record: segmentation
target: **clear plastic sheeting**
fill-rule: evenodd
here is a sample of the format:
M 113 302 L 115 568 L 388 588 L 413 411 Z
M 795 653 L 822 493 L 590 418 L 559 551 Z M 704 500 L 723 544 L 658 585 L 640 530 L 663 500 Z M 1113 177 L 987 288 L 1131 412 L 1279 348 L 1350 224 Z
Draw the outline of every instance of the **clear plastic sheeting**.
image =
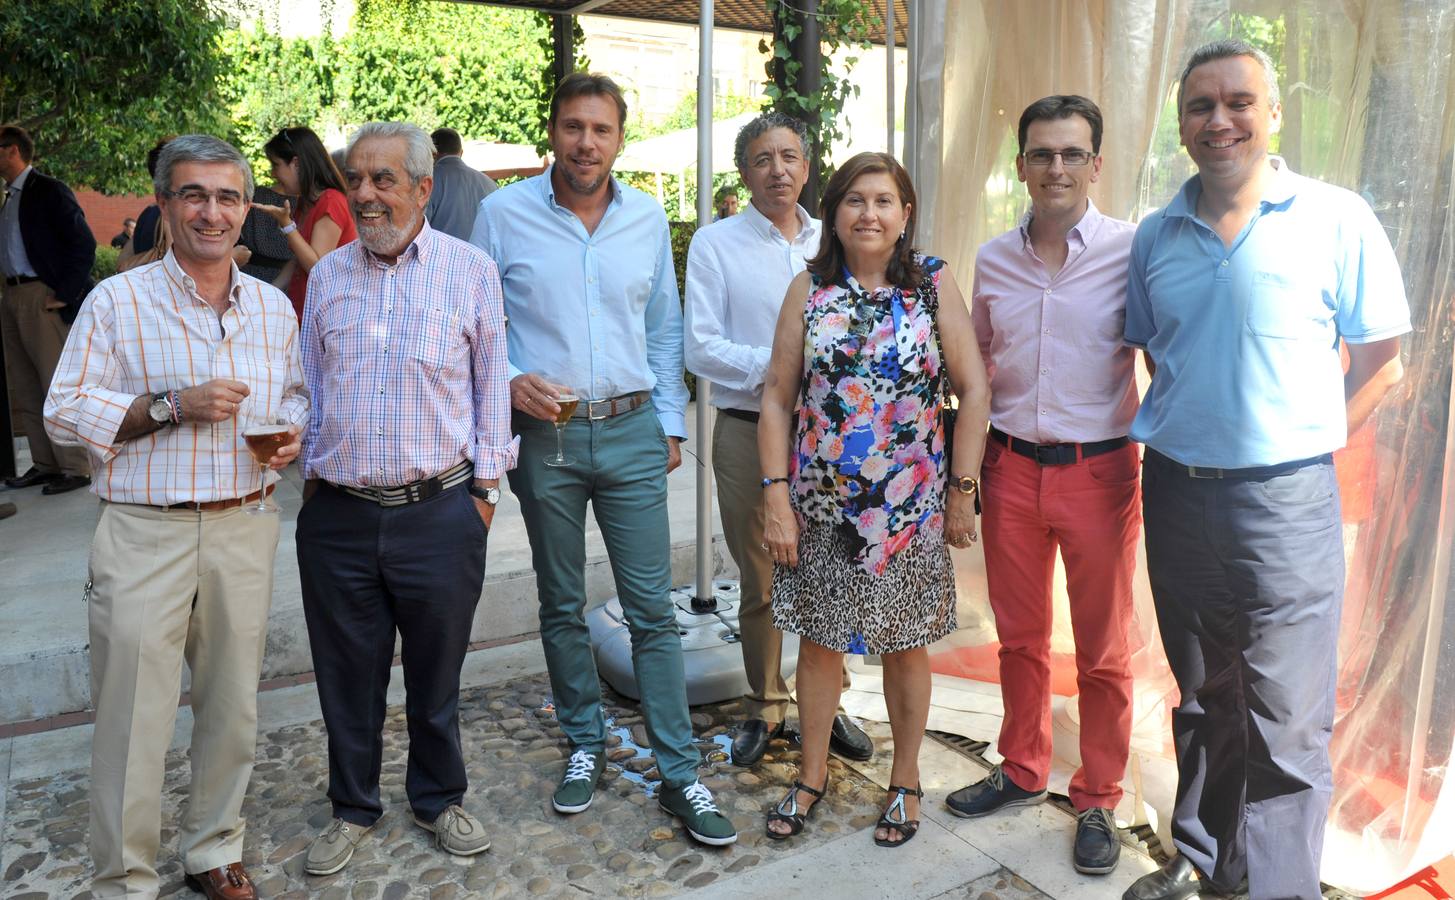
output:
M 1027 103 L 1051 93 L 1082 93 L 1098 101 L 1105 115 L 1104 168 L 1091 196 L 1104 212 L 1133 220 L 1166 203 L 1194 166 L 1179 146 L 1174 101 L 1176 78 L 1189 51 L 1210 39 L 1237 36 L 1267 50 L 1279 68 L 1285 114 L 1275 147 L 1293 170 L 1359 191 L 1368 199 L 1387 230 L 1401 263 L 1416 330 L 1404 340 L 1405 380 L 1336 459 L 1343 494 L 1348 576 L 1340 649 L 1337 723 L 1332 749 L 1337 787 L 1330 815 L 1323 872 L 1325 881 L 1359 894 L 1381 890 L 1455 851 L 1455 784 L 1446 778 L 1455 738 L 1455 610 L 1449 610 L 1455 533 L 1455 445 L 1451 439 L 1452 356 L 1455 352 L 1455 3 L 1442 0 L 925 0 L 916 5 L 924 64 L 915 75 L 918 122 L 940 121 L 913 144 L 927 249 L 948 259 L 963 284 L 969 282 L 977 245 L 1014 225 L 1028 204 L 1014 170 L 1016 120 Z M 1135 631 L 1138 753 L 1170 758 L 1165 712 L 1177 699 L 1158 641 L 1145 577 L 1138 581 Z M 960 554 L 963 631 L 935 648 L 936 672 L 983 680 L 995 679 L 995 640 L 977 555 Z M 1054 686 L 1063 694 L 1075 691 L 1064 589 L 1059 587 Z M 1165 815 L 1172 798 L 1161 782 L 1145 798 Z

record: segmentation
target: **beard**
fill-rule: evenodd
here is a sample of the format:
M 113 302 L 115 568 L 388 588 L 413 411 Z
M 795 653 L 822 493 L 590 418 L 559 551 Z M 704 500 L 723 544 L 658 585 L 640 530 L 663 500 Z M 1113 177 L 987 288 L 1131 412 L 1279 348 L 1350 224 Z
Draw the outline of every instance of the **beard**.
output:
M 583 181 L 568 167 L 561 167 L 562 174 L 569 188 L 578 194 L 587 195 L 595 194 L 610 174 L 609 169 L 593 181 L 589 182 Z
M 390 214 L 387 208 L 371 204 L 356 210 L 355 220 L 358 238 L 369 251 L 382 256 L 394 256 L 403 251 L 419 224 L 423 213 L 419 210 L 412 208 L 410 218 L 402 225 L 396 225 L 389 219 Z M 367 224 L 357 213 L 381 211 L 386 215 L 374 224 Z

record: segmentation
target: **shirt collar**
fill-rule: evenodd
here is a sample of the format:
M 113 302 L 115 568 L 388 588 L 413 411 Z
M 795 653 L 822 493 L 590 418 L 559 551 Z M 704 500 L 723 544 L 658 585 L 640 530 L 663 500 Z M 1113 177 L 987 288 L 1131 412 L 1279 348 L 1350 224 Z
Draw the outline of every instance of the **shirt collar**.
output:
M 1074 226 L 1067 233 L 1068 239 L 1073 236 L 1080 242 L 1083 247 L 1089 245 L 1105 218 L 1088 196 L 1087 201 L 1087 210 Z M 1019 228 L 1023 243 L 1023 247 L 1029 245 L 1031 239 L 1030 232 L 1030 227 L 1033 215 L 1033 209 L 1027 211 L 1020 220 Z
M 18 192 L 22 190 L 26 181 L 28 180 L 30 174 L 33 170 L 33 166 L 27 165 L 22 171 L 13 181 L 9 183 L 8 187 Z
M 172 279 L 186 290 L 189 296 L 202 302 L 195 281 L 180 265 L 176 258 L 173 250 L 169 249 L 162 260 L 163 268 Z M 240 272 L 235 262 L 230 262 L 230 270 L 229 285 L 227 293 L 230 305 L 241 313 L 243 309 L 240 303 L 241 295 L 241 281 Z
M 746 218 L 756 233 L 766 239 L 770 239 L 776 236 L 787 240 L 773 222 L 769 219 L 750 201 L 738 214 Z M 795 204 L 795 213 L 800 227 L 797 235 L 791 243 L 802 242 L 816 235 L 813 220 L 800 204 Z
M 552 178 L 554 162 L 539 176 L 542 196 L 549 207 L 567 209 L 557 202 Z M 611 198 L 607 206 L 609 210 L 621 203 L 623 198 L 622 186 L 613 173 L 609 174 L 608 178 L 611 194 Z
M 1296 195 L 1298 176 L 1291 170 L 1283 157 L 1270 154 L 1267 160 L 1275 173 L 1266 186 L 1261 201 L 1262 208 L 1283 206 Z M 1193 175 L 1185 183 L 1166 208 L 1165 215 L 1195 219 L 1197 203 L 1201 193 L 1200 175 Z

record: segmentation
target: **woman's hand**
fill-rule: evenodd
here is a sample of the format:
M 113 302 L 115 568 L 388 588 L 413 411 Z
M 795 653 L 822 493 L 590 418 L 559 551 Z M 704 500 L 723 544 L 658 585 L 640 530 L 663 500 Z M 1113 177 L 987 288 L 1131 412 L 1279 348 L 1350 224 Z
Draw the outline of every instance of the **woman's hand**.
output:
M 788 488 L 786 484 L 776 483 L 767 489 L 770 493 L 765 506 L 764 548 L 775 563 L 793 568 L 798 565 L 798 549 L 799 529 L 796 517 L 788 500 Z
M 944 532 L 946 543 L 958 549 L 965 549 L 978 540 L 976 515 L 974 508 L 975 495 L 963 493 L 952 485 L 947 491 L 946 514 Z
M 285 227 L 292 222 L 291 209 L 291 202 L 285 198 L 282 206 L 257 203 L 252 203 L 250 207 L 265 213 L 274 219 L 279 228 Z

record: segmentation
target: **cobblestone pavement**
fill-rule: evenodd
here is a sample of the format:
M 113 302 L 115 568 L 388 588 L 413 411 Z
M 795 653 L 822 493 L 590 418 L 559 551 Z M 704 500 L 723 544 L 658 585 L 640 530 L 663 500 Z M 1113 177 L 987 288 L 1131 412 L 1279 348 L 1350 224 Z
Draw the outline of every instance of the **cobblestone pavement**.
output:
M 786 789 L 796 768 L 797 748 L 780 739 L 751 773 L 728 762 L 729 729 L 742 713 L 737 701 L 695 709 L 692 718 L 705 759 L 700 776 L 741 831 L 738 844 L 722 849 L 698 846 L 655 803 L 658 776 L 637 706 L 608 692 L 609 763 L 591 810 L 569 818 L 553 812 L 549 799 L 564 768 L 567 747 L 550 705 L 547 678 L 539 676 L 461 692 L 461 730 L 472 788 L 464 804 L 491 830 L 492 848 L 479 856 L 460 860 L 432 847 L 430 835 L 412 823 L 404 792 L 406 733 L 402 707 L 392 708 L 386 723 L 382 791 L 387 812 L 343 872 L 323 879 L 303 875 L 307 844 L 328 821 L 326 749 L 321 721 L 289 726 L 259 734 L 257 765 L 244 809 L 248 825 L 244 859 L 263 896 L 273 898 L 405 898 L 580 896 L 659 897 L 688 891 L 873 825 L 883 795 L 870 781 L 837 759 L 831 760 L 831 794 L 803 836 L 780 844 L 763 837 L 764 812 Z M 0 895 L 13 898 L 89 898 L 87 773 L 81 770 L 11 785 L 4 842 L 9 863 L 0 881 Z M 186 895 L 174 831 L 190 771 L 184 752 L 167 757 L 160 870 L 163 896 Z M 946 895 L 980 900 L 1045 896 L 1005 871 Z

